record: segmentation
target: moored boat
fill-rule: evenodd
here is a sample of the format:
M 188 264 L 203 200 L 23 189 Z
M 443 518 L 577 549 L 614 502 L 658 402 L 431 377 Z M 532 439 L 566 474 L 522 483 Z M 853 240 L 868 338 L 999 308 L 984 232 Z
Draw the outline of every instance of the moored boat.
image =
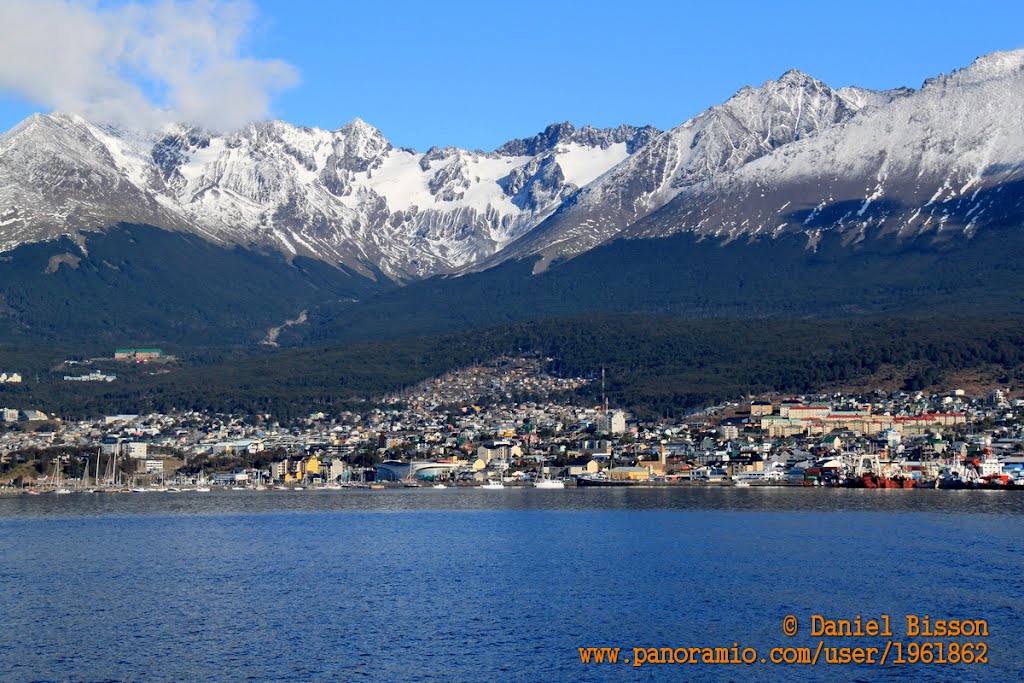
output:
M 594 475 L 580 475 L 576 476 L 576 485 L 579 487 L 615 487 L 644 486 L 651 486 L 653 482 L 649 481 L 620 478 L 612 479 L 601 473 Z

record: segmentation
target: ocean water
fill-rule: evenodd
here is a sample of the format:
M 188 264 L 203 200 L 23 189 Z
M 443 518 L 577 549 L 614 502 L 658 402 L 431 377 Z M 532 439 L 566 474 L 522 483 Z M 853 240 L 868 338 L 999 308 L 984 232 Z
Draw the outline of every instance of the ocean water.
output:
M 1020 492 L 687 488 L 538 491 L 431 490 L 99 494 L 0 498 L 0 681 L 1024 681 L 1024 496 Z M 863 646 L 884 648 L 886 639 L 907 644 L 904 616 L 987 620 L 988 637 L 916 639 L 925 642 L 985 642 L 986 664 L 763 664 L 772 647 Z M 622 659 L 633 659 L 633 648 L 732 647 L 757 649 L 755 664 L 582 664 L 579 647 L 620 647 Z M 894 638 L 821 638 L 809 633 L 814 614 L 835 618 L 891 616 Z M 787 614 L 797 617 L 799 632 L 788 638 L 780 626 Z

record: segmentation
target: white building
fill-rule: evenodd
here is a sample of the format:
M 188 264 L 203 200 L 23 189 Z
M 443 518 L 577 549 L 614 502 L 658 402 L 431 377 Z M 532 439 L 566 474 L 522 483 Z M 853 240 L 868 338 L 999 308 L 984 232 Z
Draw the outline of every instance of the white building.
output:
M 157 458 L 150 458 L 146 457 L 140 464 L 143 471 L 147 474 L 153 474 L 155 473 L 162 474 L 164 470 L 164 464 L 163 459 Z
M 262 441 L 250 439 L 240 439 L 240 440 L 220 442 L 213 445 L 212 450 L 212 454 L 237 453 L 246 452 L 250 454 L 254 454 L 264 450 L 264 445 Z
M 147 459 L 148 455 L 148 444 L 143 442 L 124 442 L 119 445 L 121 446 L 120 453 L 129 458 L 143 460 Z
M 131 422 L 137 419 L 140 415 L 130 414 L 120 414 L 118 415 L 104 416 L 104 422 L 108 425 L 121 422 Z
M 626 421 L 624 412 L 620 410 L 608 410 L 601 418 L 598 428 L 602 433 L 610 435 L 623 434 L 626 430 Z
M 885 429 L 880 432 L 880 439 L 885 442 L 891 447 L 895 447 L 901 444 L 902 438 L 900 432 L 894 429 Z
M 66 381 L 75 381 L 86 382 L 99 381 L 112 382 L 116 380 L 117 376 L 112 374 L 108 375 L 98 371 L 94 371 L 88 374 L 79 376 L 64 375 L 63 379 Z
M 288 470 L 288 461 L 277 461 L 275 462 L 271 462 L 268 466 L 269 473 L 271 480 L 275 481 L 283 479 Z
M 486 442 L 480 445 L 477 450 L 477 457 L 485 463 L 488 463 L 495 459 L 501 459 L 505 460 L 516 457 L 522 457 L 522 449 L 518 446 L 507 440 L 497 440 L 490 442 Z
M 350 469 L 347 463 L 342 459 L 336 458 L 331 461 L 329 468 L 328 477 L 330 482 L 336 482 L 340 480 L 347 480 L 350 475 Z
M 118 442 L 114 443 L 107 443 L 101 444 L 101 452 L 105 455 L 113 455 L 122 456 L 134 459 L 145 460 L 148 455 L 148 444 L 141 442 Z
M 735 440 L 739 438 L 739 428 L 734 425 L 723 425 L 718 428 L 719 433 L 724 439 L 731 440 Z

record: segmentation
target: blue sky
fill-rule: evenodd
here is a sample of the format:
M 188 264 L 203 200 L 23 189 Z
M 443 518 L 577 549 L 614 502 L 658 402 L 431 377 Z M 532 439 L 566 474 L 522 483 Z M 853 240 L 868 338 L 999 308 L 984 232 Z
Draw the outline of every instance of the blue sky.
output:
M 282 61 L 263 102 L 255 92 L 229 95 L 236 99 L 253 96 L 251 112 L 264 106 L 270 115 L 295 123 L 334 129 L 357 115 L 376 126 L 396 145 L 425 149 L 432 145 L 492 149 L 510 138 L 529 136 L 555 121 L 606 126 L 630 123 L 669 128 L 725 99 L 745 84 L 757 85 L 795 67 L 834 86 L 855 85 L 873 88 L 918 87 L 923 79 L 965 65 L 982 53 L 1024 47 L 1024 3 L 863 1 L 856 3 L 788 2 L 537 2 L 299 2 L 295 0 L 255 0 L 243 19 L 232 20 L 246 30 L 238 42 L 212 51 L 225 59 Z M 6 129 L 31 112 L 50 110 L 61 96 L 0 78 L 0 129 Z M 165 90 L 160 78 L 180 78 L 173 69 L 148 64 L 156 74 L 140 87 L 150 97 Z M 215 84 L 197 91 L 213 98 L 204 108 L 192 101 L 187 111 L 216 111 L 230 106 L 214 99 L 226 89 Z M 111 1 L 85 5 L 85 11 L 112 11 L 124 4 Z M 215 4 L 185 5 L 187 12 L 216 11 Z M 82 102 L 96 95 L 82 92 Z

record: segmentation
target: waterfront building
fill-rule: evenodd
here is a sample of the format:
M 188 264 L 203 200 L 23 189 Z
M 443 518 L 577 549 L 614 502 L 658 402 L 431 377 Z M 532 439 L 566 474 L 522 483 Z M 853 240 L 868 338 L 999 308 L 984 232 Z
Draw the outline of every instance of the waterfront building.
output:
M 280 461 L 273 462 L 268 465 L 270 479 L 274 481 L 283 480 L 288 472 L 288 460 Z
M 455 461 L 403 461 L 389 460 L 377 464 L 377 481 L 398 481 L 414 479 L 426 479 L 430 480 L 440 478 L 459 468 L 462 463 Z
M 650 471 L 647 467 L 629 466 L 620 466 L 606 470 L 606 474 L 609 479 L 616 480 L 643 481 L 650 481 Z
M 328 478 L 330 482 L 336 482 L 350 479 L 351 475 L 351 469 L 347 462 L 340 458 L 335 458 L 330 463 L 328 471 Z

